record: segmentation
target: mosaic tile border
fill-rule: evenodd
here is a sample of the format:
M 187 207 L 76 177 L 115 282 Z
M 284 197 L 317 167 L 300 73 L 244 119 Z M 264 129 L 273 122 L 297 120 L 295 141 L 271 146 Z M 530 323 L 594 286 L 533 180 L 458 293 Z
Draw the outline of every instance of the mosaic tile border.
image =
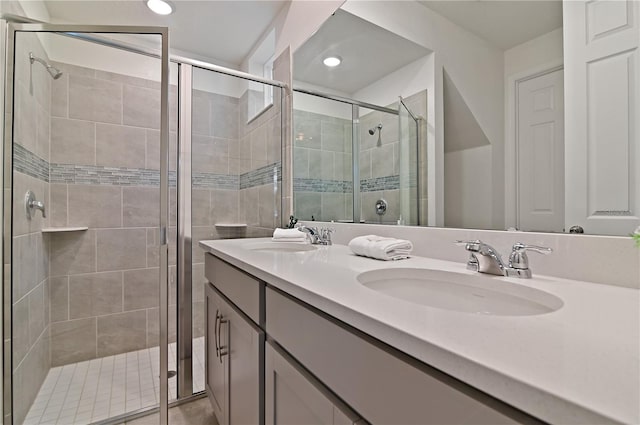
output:
M 242 173 L 239 178 L 239 186 L 240 190 L 273 183 L 275 177 L 277 182 L 282 180 L 282 166 L 280 162 L 276 162 L 245 173 Z
M 379 177 L 368 179 L 362 179 L 360 182 L 360 192 L 368 192 L 388 190 L 395 190 L 400 188 L 400 176 L 398 175 L 391 176 Z
M 16 142 L 13 149 L 13 166 L 14 170 L 30 176 L 45 182 L 49 182 L 49 163 Z
M 294 191 L 307 192 L 337 193 L 353 193 L 353 185 L 351 181 L 330 180 L 295 178 L 293 183 Z

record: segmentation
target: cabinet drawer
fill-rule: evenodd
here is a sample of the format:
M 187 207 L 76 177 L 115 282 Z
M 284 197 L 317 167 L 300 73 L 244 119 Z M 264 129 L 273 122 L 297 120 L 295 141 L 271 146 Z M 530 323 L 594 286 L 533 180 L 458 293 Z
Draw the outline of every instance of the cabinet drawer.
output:
M 215 257 L 208 252 L 205 256 L 205 278 L 210 282 L 231 301 L 245 314 L 257 324 L 261 325 L 261 293 L 264 293 L 263 283 L 251 276 L 241 271 L 229 264 Z
M 292 356 L 365 419 L 369 422 L 379 424 L 488 424 L 537 423 L 533 418 L 453 378 L 407 356 L 363 334 L 312 310 L 308 306 L 268 287 L 266 293 L 266 324 L 267 334 L 287 350 Z
M 265 364 L 266 376 L 265 407 L 265 425 L 303 424 L 310 425 L 345 425 L 364 424 L 357 415 L 342 402 L 336 398 L 312 376 L 296 363 L 297 362 L 284 352 L 275 343 L 268 341 L 266 348 Z

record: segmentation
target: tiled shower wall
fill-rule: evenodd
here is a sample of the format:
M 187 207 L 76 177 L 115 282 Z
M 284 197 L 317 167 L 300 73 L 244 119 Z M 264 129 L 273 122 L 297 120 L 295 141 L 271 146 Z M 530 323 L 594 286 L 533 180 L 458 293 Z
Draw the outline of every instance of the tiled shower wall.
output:
M 294 128 L 293 143 L 294 210 L 297 218 L 304 220 L 334 221 L 352 219 L 352 144 L 352 124 L 351 120 L 305 111 L 293 109 L 293 124 Z
M 49 188 L 47 162 L 49 155 L 49 123 L 50 109 L 49 100 L 52 81 L 44 67 L 35 63 L 30 73 L 29 52 L 47 61 L 48 57 L 35 34 L 19 33 L 16 38 L 15 101 L 14 146 L 13 201 L 13 277 L 13 347 L 14 421 L 21 423 L 27 412 L 50 368 L 49 347 L 49 290 L 48 241 L 40 230 L 48 225 L 48 219 L 44 219 L 38 210 L 30 221 L 26 218 L 24 199 L 27 190 L 32 190 L 38 199 L 49 205 Z M 9 185 L 10 179 L 5 177 L 5 184 Z M 7 144 L 12 139 L 7 136 Z
M 251 122 L 247 123 L 247 90 L 240 98 L 193 90 L 192 145 L 192 211 L 193 269 L 194 323 L 202 324 L 204 315 L 203 293 L 206 282 L 204 275 L 204 251 L 197 245 L 200 240 L 236 237 L 258 237 L 271 236 L 275 227 L 279 226 L 281 202 L 280 190 L 281 176 L 280 154 L 281 149 L 280 90 L 274 87 L 274 105 Z M 229 228 L 220 224 L 245 224 L 247 228 Z M 201 324 L 194 332 L 194 337 L 202 335 Z
M 50 213 L 52 227 L 88 226 L 86 231 L 50 234 L 51 310 L 51 364 L 56 366 L 140 349 L 158 345 L 158 254 L 159 198 L 160 86 L 157 82 L 60 63 L 55 63 L 65 74 L 52 85 L 51 102 Z M 176 92 L 172 86 L 170 106 L 171 150 L 171 169 L 175 170 Z M 170 222 L 170 249 L 171 281 L 175 283 L 175 205 L 173 201 Z M 175 324 L 175 296 L 171 296 L 170 323 Z M 170 340 L 175 339 L 175 326 L 171 326 Z M 170 194 L 175 201 L 175 182 Z

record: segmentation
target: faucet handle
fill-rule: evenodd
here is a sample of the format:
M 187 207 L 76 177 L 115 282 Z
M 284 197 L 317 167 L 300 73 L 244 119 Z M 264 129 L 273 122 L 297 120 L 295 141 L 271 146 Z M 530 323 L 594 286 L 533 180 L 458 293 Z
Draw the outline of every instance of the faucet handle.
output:
M 532 245 L 528 245 L 518 242 L 513 245 L 511 253 L 509 259 L 509 267 L 516 269 L 529 269 L 528 258 L 525 252 L 531 251 L 546 255 L 550 254 L 553 250 L 552 248 L 540 246 Z

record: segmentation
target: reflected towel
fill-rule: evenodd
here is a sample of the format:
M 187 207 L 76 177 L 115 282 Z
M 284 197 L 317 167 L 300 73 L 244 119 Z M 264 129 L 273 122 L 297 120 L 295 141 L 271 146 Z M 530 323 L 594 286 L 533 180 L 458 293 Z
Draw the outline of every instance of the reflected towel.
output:
M 373 235 L 369 235 L 353 238 L 348 245 L 354 254 L 382 260 L 396 260 L 408 258 L 413 248 L 412 242 L 406 240 L 384 237 Z
M 303 243 L 307 241 L 306 234 L 302 232 L 297 229 L 286 229 L 276 228 L 273 234 L 272 241 L 281 242 L 299 242 Z

